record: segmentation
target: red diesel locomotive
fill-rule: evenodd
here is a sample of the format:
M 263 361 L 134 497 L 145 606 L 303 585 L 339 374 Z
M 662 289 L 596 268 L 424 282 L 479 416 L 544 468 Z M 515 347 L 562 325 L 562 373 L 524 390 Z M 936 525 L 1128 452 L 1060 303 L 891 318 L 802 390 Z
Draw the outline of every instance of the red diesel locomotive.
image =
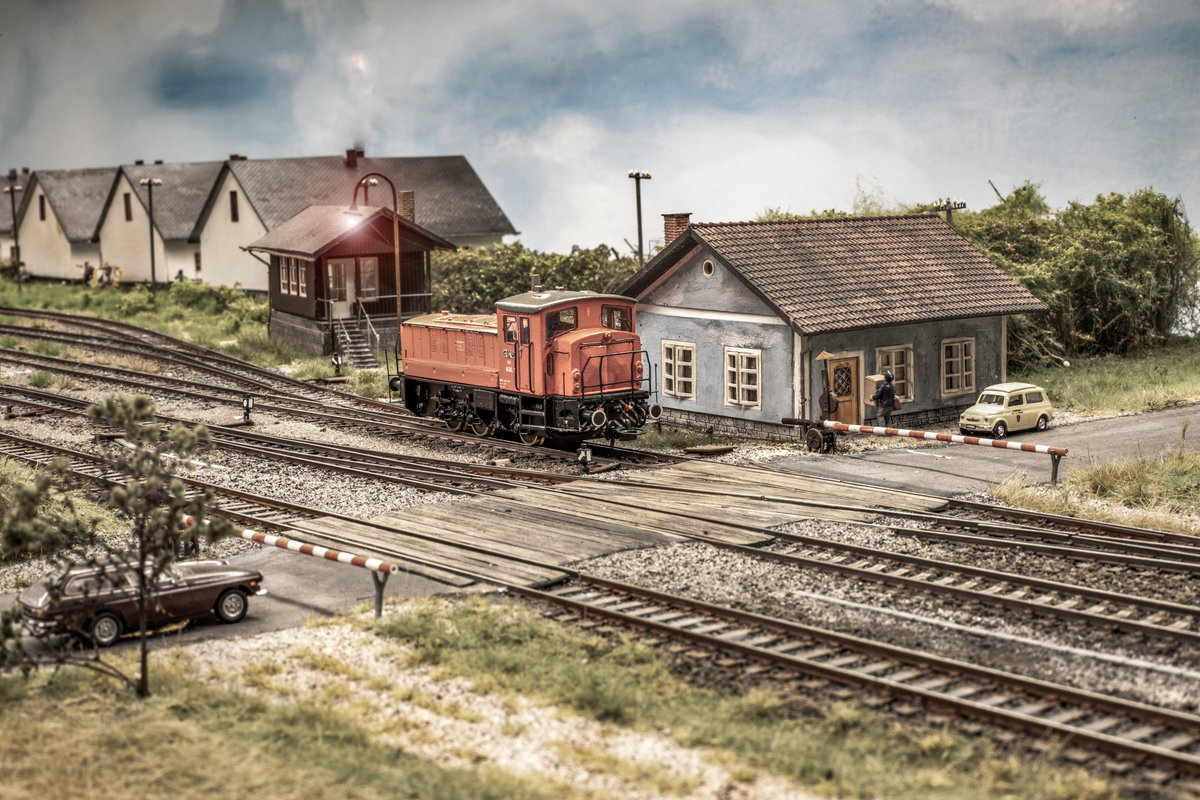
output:
M 661 406 L 650 398 L 649 361 L 636 333 L 633 298 L 584 291 L 546 290 L 536 286 L 531 291 L 498 301 L 496 315 L 430 314 L 407 320 L 400 329 L 401 373 L 391 380 L 391 388 L 402 393 L 404 405 L 416 415 L 441 418 L 452 431 L 467 429 L 484 437 L 498 430 L 514 432 L 525 444 L 573 444 L 588 438 L 628 439 L 636 436 L 646 421 L 661 416 Z

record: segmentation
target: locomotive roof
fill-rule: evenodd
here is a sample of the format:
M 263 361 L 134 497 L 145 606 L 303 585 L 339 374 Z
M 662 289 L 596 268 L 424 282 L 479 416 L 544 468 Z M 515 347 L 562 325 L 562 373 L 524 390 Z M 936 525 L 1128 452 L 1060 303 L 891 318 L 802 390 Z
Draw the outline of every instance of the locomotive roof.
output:
M 541 311 L 561 304 L 583 300 L 595 300 L 600 299 L 617 300 L 631 304 L 636 301 L 632 298 L 615 294 L 606 294 L 589 291 L 570 291 L 558 289 L 536 292 L 528 292 L 503 299 L 495 303 L 498 309 L 523 313 L 531 313 Z

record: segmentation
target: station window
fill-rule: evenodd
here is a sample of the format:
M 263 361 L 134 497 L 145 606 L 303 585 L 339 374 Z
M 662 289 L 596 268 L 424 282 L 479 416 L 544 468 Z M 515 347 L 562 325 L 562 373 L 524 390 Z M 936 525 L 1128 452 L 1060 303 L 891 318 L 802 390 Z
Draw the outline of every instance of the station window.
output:
M 619 306 L 602 306 L 601 317 L 601 323 L 603 327 L 615 330 L 626 331 L 633 331 L 631 309 Z
M 288 257 L 281 257 L 279 263 L 280 284 L 279 289 L 281 294 L 289 294 L 289 272 L 288 263 L 291 259 Z
M 975 339 L 971 338 L 943 340 L 941 344 L 942 352 L 942 392 L 943 396 L 969 393 L 973 393 L 975 389 L 974 352 Z
M 230 191 L 230 208 L 231 222 L 236 223 L 239 221 L 238 194 L 236 190 Z
M 360 293 L 363 299 L 374 299 L 378 297 L 378 257 L 362 257 L 359 264 L 360 272 Z
M 892 370 L 894 377 L 893 384 L 896 396 L 902 399 L 911 401 L 913 397 L 912 391 L 914 385 L 912 347 L 908 346 L 881 348 L 876 349 L 876 371 L 881 374 L 887 370 Z
M 39 203 L 39 221 L 45 221 L 46 217 L 46 210 L 45 195 L 39 195 L 38 199 Z
M 303 297 L 308 297 L 307 284 L 307 267 L 310 262 L 300 261 L 298 259 L 299 273 L 299 279 L 298 283 L 299 287 L 299 295 Z
M 125 219 L 127 222 L 132 221 L 132 214 L 131 193 L 125 192 L 123 195 L 124 211 Z
M 735 348 L 725 348 L 725 405 L 747 408 L 761 408 L 760 384 L 761 370 L 761 350 L 755 350 Z
M 290 293 L 294 295 L 299 294 L 299 283 L 298 270 L 299 272 L 297 261 L 295 258 L 289 258 L 289 277 Z
M 663 340 L 662 345 L 663 383 L 663 395 L 680 399 L 695 400 L 695 344 L 689 343 Z

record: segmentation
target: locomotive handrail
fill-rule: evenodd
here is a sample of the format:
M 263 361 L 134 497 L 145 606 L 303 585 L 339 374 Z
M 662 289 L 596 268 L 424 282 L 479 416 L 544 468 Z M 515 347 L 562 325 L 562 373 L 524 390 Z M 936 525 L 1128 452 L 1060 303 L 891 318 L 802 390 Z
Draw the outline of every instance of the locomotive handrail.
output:
M 637 377 L 634 363 L 640 363 L 641 356 L 645 356 L 647 364 L 649 364 L 648 352 L 643 349 L 612 353 L 604 353 L 588 356 L 580 371 L 581 394 L 586 396 L 589 390 L 593 388 L 598 392 L 602 393 L 608 390 L 615 390 L 628 382 L 630 392 L 637 392 L 637 383 L 646 380 L 645 374 Z M 630 378 L 627 380 L 604 382 L 604 359 L 630 355 Z M 600 363 L 597 370 L 598 382 L 594 386 L 586 381 L 586 377 L 589 366 L 594 359 L 599 359 Z

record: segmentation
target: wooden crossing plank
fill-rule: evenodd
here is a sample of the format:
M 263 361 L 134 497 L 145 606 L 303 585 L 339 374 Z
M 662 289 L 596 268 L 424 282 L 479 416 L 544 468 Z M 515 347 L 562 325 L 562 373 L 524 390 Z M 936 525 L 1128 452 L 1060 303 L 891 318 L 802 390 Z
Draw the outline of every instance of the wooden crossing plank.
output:
M 433 542 L 384 530 L 368 524 L 361 524 L 333 518 L 320 518 L 296 524 L 295 528 L 312 536 L 324 537 L 338 547 L 342 536 L 349 535 L 375 549 L 380 556 L 392 560 L 401 560 L 407 555 L 432 560 L 445 566 L 465 570 L 485 577 L 517 583 L 540 583 L 562 576 L 557 571 L 523 564 L 498 557 L 472 553 L 440 542 Z M 438 568 L 412 563 L 412 571 L 423 574 Z

